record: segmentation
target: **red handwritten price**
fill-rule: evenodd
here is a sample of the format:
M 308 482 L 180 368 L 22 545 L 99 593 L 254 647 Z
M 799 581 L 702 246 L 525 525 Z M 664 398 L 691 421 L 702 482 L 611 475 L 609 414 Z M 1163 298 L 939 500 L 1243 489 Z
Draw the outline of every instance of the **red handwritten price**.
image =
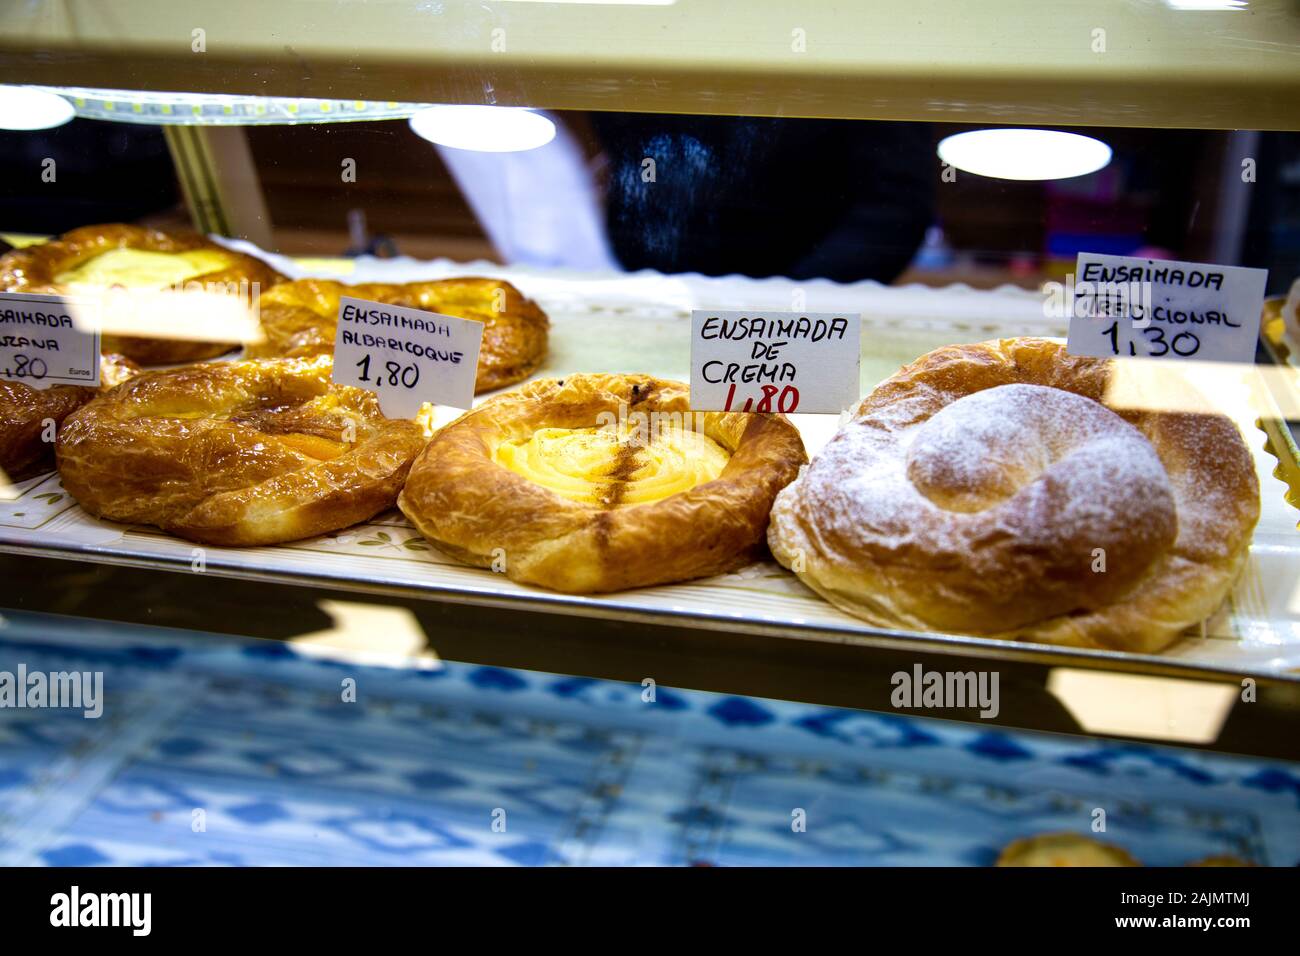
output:
M 736 393 L 736 383 L 731 383 L 728 389 L 724 411 L 738 410 L 744 412 L 770 413 L 775 410 L 787 414 L 796 412 L 799 402 L 799 390 L 791 384 L 781 388 L 767 383 L 761 386 L 762 396 L 756 403 L 753 396 L 745 397 L 744 406 L 738 409 L 734 408 Z M 776 408 L 772 407 L 775 398 Z

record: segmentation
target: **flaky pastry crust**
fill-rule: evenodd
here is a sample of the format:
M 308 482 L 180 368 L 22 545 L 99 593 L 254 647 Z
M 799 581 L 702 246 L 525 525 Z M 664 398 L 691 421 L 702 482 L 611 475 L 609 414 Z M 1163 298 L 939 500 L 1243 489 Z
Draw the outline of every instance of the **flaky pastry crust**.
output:
M 258 258 L 227 249 L 195 233 L 171 233 L 125 224 L 105 224 L 80 227 L 47 242 L 11 251 L 0 258 L 0 291 L 42 294 L 60 294 L 68 292 L 57 283 L 56 277 L 101 254 L 117 249 L 133 249 L 151 252 L 168 253 L 208 250 L 221 253 L 229 263 L 227 268 L 195 276 L 193 280 L 208 283 L 258 283 L 263 292 L 285 278 Z M 100 343 L 105 352 L 120 353 L 142 365 L 175 364 L 203 360 L 225 354 L 237 347 L 237 343 L 104 335 Z
M 249 357 L 301 357 L 333 353 L 340 296 L 424 310 L 485 323 L 477 369 L 476 393 L 491 391 L 523 380 L 535 371 L 546 357 L 549 323 L 544 312 L 510 283 L 490 278 L 466 277 L 400 284 L 374 283 L 351 285 L 325 279 L 305 279 L 281 284 L 260 297 L 260 311 L 265 341 L 248 347 Z
M 944 347 L 921 357 L 875 389 L 805 471 L 777 497 L 768 540 L 776 559 L 835 605 L 878 626 L 968 633 L 1057 644 L 1157 653 L 1217 610 L 1244 564 L 1259 511 L 1258 484 L 1251 456 L 1233 422 L 1217 414 L 1107 407 L 1116 367 L 1106 360 L 1072 356 L 1056 341 L 1026 338 Z M 1189 399 L 1172 407 L 1198 407 Z
M 384 418 L 374 393 L 332 383 L 330 357 L 210 363 L 145 373 L 69 414 L 57 441 L 58 464 L 64 486 L 90 514 L 111 520 L 156 526 L 190 540 L 220 545 L 265 545 L 312 536 L 361 522 L 392 506 L 412 462 L 424 443 L 424 432 L 415 422 Z
M 730 454 L 719 477 L 654 502 L 613 508 L 569 500 L 493 461 L 493 450 L 504 441 L 525 437 L 543 428 L 584 429 L 602 424 L 602 415 L 689 414 L 689 386 L 641 375 L 588 374 L 535 381 L 485 402 L 442 430 L 418 458 L 397 503 L 429 542 L 461 562 L 503 570 L 513 580 L 571 593 L 607 592 L 723 573 L 749 563 L 764 554 L 764 534 L 773 498 L 807 460 L 799 433 L 782 415 L 700 412 L 702 432 Z
M 33 388 L 22 382 L 0 380 L 0 471 L 12 481 L 18 481 L 54 470 L 54 438 L 67 416 L 99 394 L 105 392 L 141 371 L 137 365 L 121 355 L 109 354 L 101 358 L 101 383 L 99 388 L 58 384 L 45 389 Z M 50 422 L 54 427 L 52 434 L 48 429 Z

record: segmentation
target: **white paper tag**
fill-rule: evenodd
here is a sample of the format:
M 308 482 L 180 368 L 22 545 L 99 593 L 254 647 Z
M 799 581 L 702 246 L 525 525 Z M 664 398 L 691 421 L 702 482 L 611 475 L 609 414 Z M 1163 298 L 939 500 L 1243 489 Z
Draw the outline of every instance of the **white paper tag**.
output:
M 465 409 L 472 406 L 480 345 L 485 325 L 480 322 L 420 310 L 342 296 L 340 301 L 334 353 L 333 382 L 355 386 L 376 392 L 384 415 L 395 418 L 414 418 L 425 401 Z
M 96 387 L 100 384 L 100 340 L 97 317 L 98 304 L 94 301 L 44 294 L 0 293 L 0 378 L 20 382 L 37 389 L 63 384 Z
M 818 313 L 693 310 L 692 317 L 691 370 L 691 408 L 695 410 L 838 414 L 859 399 L 861 315 L 854 313 Z
M 1067 350 L 1070 354 L 1097 357 L 1137 357 L 1254 363 L 1268 270 L 1242 267 L 1086 253 L 1078 254 L 1073 288 L 1065 287 L 1070 313 Z

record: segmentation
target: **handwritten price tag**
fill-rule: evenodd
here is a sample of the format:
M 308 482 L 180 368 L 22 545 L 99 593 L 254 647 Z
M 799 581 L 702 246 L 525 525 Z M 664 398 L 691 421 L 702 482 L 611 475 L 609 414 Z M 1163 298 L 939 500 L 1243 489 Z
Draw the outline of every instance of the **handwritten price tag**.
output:
M 1078 254 L 1074 287 L 1064 287 L 1070 310 L 1067 352 L 1076 355 L 1100 357 L 1134 357 L 1254 363 L 1268 270 L 1241 267 L 1085 253 Z
M 691 406 L 693 410 L 837 414 L 859 400 L 860 316 L 856 314 L 715 311 L 695 310 L 692 315 Z
M 100 382 L 100 341 L 96 304 L 54 295 L 16 293 L 0 293 L 0 378 L 20 382 L 37 389 L 63 384 L 97 387 Z
M 472 404 L 484 323 L 420 310 L 345 297 L 340 300 L 334 355 L 333 382 L 360 387 L 377 393 L 384 415 L 395 418 L 413 418 L 425 401 L 468 410 Z

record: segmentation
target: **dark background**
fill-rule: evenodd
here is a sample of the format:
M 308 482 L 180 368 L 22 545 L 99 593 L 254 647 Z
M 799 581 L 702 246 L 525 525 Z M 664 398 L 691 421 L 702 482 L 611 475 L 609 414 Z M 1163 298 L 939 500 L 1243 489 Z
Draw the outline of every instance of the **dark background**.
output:
M 1283 292 L 1300 270 L 1300 134 L 1264 132 L 1253 142 L 1258 181 L 1245 188 L 1246 225 L 1233 257 L 1215 256 L 1230 135 L 1216 131 L 1107 128 L 1075 131 L 1097 135 L 1116 150 L 1110 167 L 1088 176 L 1052 182 L 1011 182 L 958 173 L 955 182 L 943 182 L 935 147 L 942 137 L 969 127 L 954 125 L 626 114 L 558 113 L 580 142 L 605 199 L 607 232 L 614 252 L 626 268 L 835 278 L 992 286 L 1007 282 L 1030 286 L 1065 274 L 1080 249 L 1128 254 L 1140 251 L 1193 260 L 1228 261 L 1270 269 L 1270 293 Z M 349 246 L 345 222 L 349 210 L 363 210 L 371 234 L 391 239 L 390 249 L 419 257 L 499 259 L 432 145 L 413 134 L 404 121 L 324 125 L 249 127 L 246 132 L 274 227 L 276 248 L 291 254 L 342 255 Z M 0 133 L 0 230 L 49 235 L 94 222 L 141 221 L 172 227 L 188 224 L 163 132 L 158 128 L 78 119 L 53 131 Z M 340 182 L 339 156 L 384 174 Z M 660 170 L 653 192 L 640 179 L 640 163 L 649 154 Z M 57 182 L 42 183 L 39 171 L 45 156 L 57 161 Z M 918 259 L 928 229 L 931 243 Z

